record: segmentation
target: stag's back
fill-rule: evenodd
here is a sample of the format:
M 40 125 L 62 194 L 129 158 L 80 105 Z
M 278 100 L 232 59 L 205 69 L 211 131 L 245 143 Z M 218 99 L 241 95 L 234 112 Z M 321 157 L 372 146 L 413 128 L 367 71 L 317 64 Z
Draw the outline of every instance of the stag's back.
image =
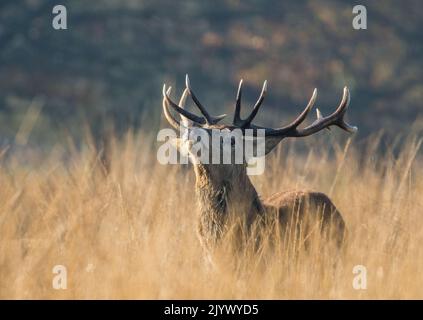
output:
M 330 199 L 324 194 L 319 192 L 305 191 L 285 191 L 277 193 L 266 199 L 263 203 L 267 212 L 276 214 L 279 221 L 282 227 L 285 231 L 294 227 L 297 233 L 302 233 L 305 238 L 309 237 L 314 233 L 322 234 L 326 237 L 336 240 L 337 244 L 340 245 L 345 241 L 346 232 L 345 223 L 340 213 Z

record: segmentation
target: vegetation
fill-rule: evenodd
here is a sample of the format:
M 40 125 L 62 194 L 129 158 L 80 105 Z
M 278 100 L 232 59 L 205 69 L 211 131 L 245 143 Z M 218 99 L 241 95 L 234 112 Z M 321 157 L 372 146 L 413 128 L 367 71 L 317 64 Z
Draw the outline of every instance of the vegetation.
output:
M 2 184 L 0 191 L 0 298 L 293 298 L 422 298 L 423 238 L 422 198 L 423 186 L 423 158 L 416 153 L 422 141 L 411 137 L 402 145 L 379 156 L 374 152 L 381 137 L 374 137 L 365 142 L 355 141 L 339 144 L 326 133 L 316 139 L 284 143 L 267 161 L 265 175 L 255 177 L 254 181 L 260 194 L 267 196 L 278 190 L 305 188 L 322 191 L 328 194 L 342 213 L 348 227 L 349 239 L 344 251 L 339 257 L 329 250 L 320 250 L 314 246 L 307 251 L 299 245 L 269 252 L 264 248 L 265 261 L 247 251 L 234 258 L 229 244 L 217 252 L 218 268 L 212 268 L 206 263 L 196 233 L 197 212 L 192 192 L 194 181 L 192 172 L 179 166 L 161 166 L 157 161 L 147 135 L 129 132 L 121 143 L 114 140 L 109 174 L 105 175 L 95 147 L 91 145 L 82 151 L 75 151 L 70 142 L 67 148 L 72 155 L 67 164 L 60 161 L 65 150 L 57 147 L 47 158 L 43 158 L 36 167 L 28 168 L 18 156 L 1 162 L 0 173 Z M 67 290 L 55 290 L 52 286 L 54 265 L 65 265 L 68 273 Z M 367 269 L 367 290 L 354 290 L 352 268 L 363 264 Z M 308 148 L 307 155 L 297 151 L 301 145 Z M 359 145 L 368 150 L 364 155 L 356 150 Z
M 52 29 L 52 7 L 57 4 L 55 0 L 1 0 L 0 9 L 0 298 L 354 298 L 423 298 L 423 160 L 420 146 L 422 142 L 423 60 L 423 2 L 419 0 L 395 1 L 361 1 L 367 8 L 368 30 L 352 29 L 352 4 L 342 0 L 270 1 L 246 0 L 198 1 L 142 0 L 65 1 L 68 13 L 68 29 L 60 31 Z M 230 243 L 216 253 L 217 267 L 211 268 L 205 261 L 196 233 L 196 208 L 193 195 L 194 174 L 185 166 L 161 166 L 156 159 L 156 133 L 163 125 L 161 106 L 163 81 L 172 85 L 175 92 L 181 92 L 185 73 L 189 73 L 196 92 L 212 114 L 232 113 L 238 80 L 244 78 L 244 113 L 256 98 L 264 79 L 270 81 L 264 109 L 269 110 L 258 115 L 257 124 L 277 127 L 281 118 L 286 124 L 303 108 L 315 87 L 319 89 L 318 107 L 325 116 L 338 105 L 343 87 L 348 85 L 352 96 L 348 117 L 349 122 L 359 127 L 359 133 L 350 140 L 335 129 L 304 140 L 286 141 L 266 160 L 265 175 L 254 177 L 254 185 L 263 197 L 288 189 L 306 188 L 328 194 L 342 214 L 348 227 L 348 242 L 340 255 L 314 246 L 307 250 L 301 245 L 280 246 L 275 252 L 264 246 L 259 257 L 246 249 L 234 258 Z M 68 270 L 68 289 L 56 290 L 52 288 L 53 268 L 63 264 Z M 367 290 L 355 290 L 352 284 L 356 264 L 367 267 Z

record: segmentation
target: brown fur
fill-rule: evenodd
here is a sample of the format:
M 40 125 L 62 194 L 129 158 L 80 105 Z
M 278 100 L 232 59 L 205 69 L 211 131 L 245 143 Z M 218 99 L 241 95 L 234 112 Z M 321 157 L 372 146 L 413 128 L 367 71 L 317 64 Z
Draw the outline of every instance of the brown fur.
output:
M 195 166 L 196 178 L 196 193 L 200 207 L 199 232 L 201 242 L 208 249 L 214 247 L 222 236 L 231 213 L 235 213 L 241 218 L 248 230 L 257 221 L 276 215 L 282 230 L 284 230 L 293 223 L 298 226 L 302 225 L 306 231 L 310 229 L 310 223 L 315 222 L 320 223 L 320 232 L 327 231 L 329 236 L 334 238 L 340 245 L 344 239 L 345 229 L 345 223 L 340 213 L 330 199 L 323 193 L 308 191 L 287 191 L 277 193 L 265 200 L 261 201 L 245 170 L 245 165 L 206 165 L 200 164 Z
M 345 223 L 342 216 L 328 196 L 323 193 L 311 191 L 300 191 L 292 190 L 277 193 L 266 199 L 263 203 L 267 212 L 277 212 L 280 223 L 285 227 L 291 225 L 293 218 L 297 223 L 306 222 L 310 222 L 317 221 L 320 225 L 319 231 L 326 232 L 326 236 L 336 240 L 337 244 L 341 245 L 345 239 Z

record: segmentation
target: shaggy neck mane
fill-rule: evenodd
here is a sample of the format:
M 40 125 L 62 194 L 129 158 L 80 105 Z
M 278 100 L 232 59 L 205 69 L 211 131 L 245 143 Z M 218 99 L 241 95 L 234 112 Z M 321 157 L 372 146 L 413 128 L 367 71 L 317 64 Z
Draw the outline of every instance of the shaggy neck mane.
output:
M 229 174 L 222 170 L 210 170 L 210 168 L 200 164 L 195 166 L 196 182 L 196 194 L 200 209 L 199 233 L 207 240 L 214 243 L 221 235 L 226 222 L 232 213 L 242 219 L 249 225 L 256 216 L 264 213 L 264 208 L 255 189 L 246 173 L 245 167 L 240 165 Z

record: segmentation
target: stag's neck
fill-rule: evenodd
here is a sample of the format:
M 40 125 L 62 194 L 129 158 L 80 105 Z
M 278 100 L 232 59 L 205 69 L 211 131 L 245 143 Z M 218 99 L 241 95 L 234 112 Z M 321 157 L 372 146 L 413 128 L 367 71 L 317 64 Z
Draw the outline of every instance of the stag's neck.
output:
M 195 169 L 196 177 L 196 193 L 200 209 L 200 234 L 204 237 L 214 241 L 218 239 L 220 235 L 224 230 L 225 224 L 231 216 L 237 218 L 241 218 L 248 225 L 252 224 L 256 217 L 264 212 L 263 206 L 256 191 L 249 178 L 244 167 L 240 166 L 229 173 L 225 171 L 215 170 L 198 164 Z

